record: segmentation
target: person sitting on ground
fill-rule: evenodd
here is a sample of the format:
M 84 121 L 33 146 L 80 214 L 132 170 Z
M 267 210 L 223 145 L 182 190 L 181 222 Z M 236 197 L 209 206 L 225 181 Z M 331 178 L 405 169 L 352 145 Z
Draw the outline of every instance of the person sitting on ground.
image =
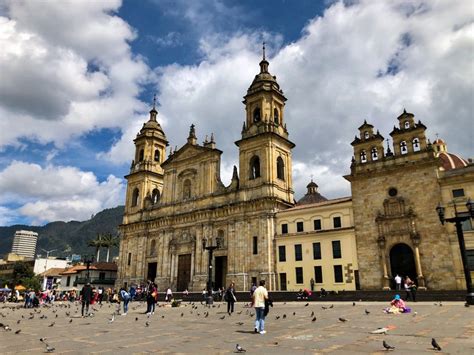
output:
M 390 307 L 385 309 L 385 313 L 396 314 L 400 313 L 404 313 L 408 311 L 408 308 L 407 308 L 405 303 L 401 298 L 399 294 L 396 294 L 394 298 L 391 302 L 390 304 L 391 306 Z

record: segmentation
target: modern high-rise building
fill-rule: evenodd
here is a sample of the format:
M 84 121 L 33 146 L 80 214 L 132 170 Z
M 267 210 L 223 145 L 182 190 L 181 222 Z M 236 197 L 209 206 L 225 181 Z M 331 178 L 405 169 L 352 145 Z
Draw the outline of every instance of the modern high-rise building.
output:
M 38 237 L 38 233 L 31 231 L 20 230 L 15 232 L 15 234 L 12 246 L 12 253 L 30 258 L 34 258 L 36 251 L 36 246 Z

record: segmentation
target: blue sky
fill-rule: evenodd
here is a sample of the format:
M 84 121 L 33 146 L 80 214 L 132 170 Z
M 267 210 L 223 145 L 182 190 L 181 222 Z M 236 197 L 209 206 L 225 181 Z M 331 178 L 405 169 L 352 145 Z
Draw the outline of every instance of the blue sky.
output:
M 158 0 L 126 1 L 114 0 L 89 2 L 68 0 L 61 2 L 13 1 L 0 1 L 0 119 L 0 225 L 45 223 L 57 220 L 83 220 L 103 209 L 124 203 L 126 183 L 122 176 L 127 174 L 134 151 L 133 138 L 147 117 L 153 95 L 157 93 L 159 118 L 172 147 L 184 144 L 190 123 L 196 124 L 199 142 L 212 132 L 216 137 L 218 148 L 224 151 L 221 172 L 223 183 L 228 184 L 239 154 L 233 142 L 239 138 L 244 112 L 241 100 L 258 69 L 262 41 L 266 41 L 271 73 L 276 76 L 287 97 L 286 116 L 290 137 L 296 144 L 293 154 L 293 176 L 297 200 L 303 195 L 311 174 L 319 185 L 321 194 L 331 198 L 350 195 L 350 186 L 341 176 L 348 173 L 352 151 L 350 143 L 365 118 L 387 137 L 403 107 L 414 113 L 428 128 L 428 137 L 434 139 L 437 133 L 448 142 L 448 150 L 466 157 L 473 157 L 473 70 L 472 63 L 474 10 L 466 1 L 278 1 Z

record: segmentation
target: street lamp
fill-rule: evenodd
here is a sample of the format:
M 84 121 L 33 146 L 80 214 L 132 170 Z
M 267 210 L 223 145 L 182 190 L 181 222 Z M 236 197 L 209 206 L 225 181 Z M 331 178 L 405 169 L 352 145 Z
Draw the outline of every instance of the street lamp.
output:
M 472 281 L 466 254 L 465 242 L 462 227 L 462 222 L 466 221 L 474 217 L 474 210 L 473 203 L 469 197 L 466 206 L 469 214 L 458 214 L 455 201 L 453 201 L 454 208 L 455 212 L 455 216 L 450 218 L 445 218 L 445 208 L 440 202 L 436 208 L 441 224 L 444 225 L 445 222 L 454 223 L 456 227 L 456 230 L 460 249 L 466 284 L 467 291 L 466 300 L 467 305 L 474 305 L 474 292 L 472 286 Z
M 207 295 L 206 304 L 209 305 L 213 304 L 213 298 L 212 277 L 212 261 L 213 251 L 219 247 L 218 245 L 207 245 L 207 241 L 204 237 L 202 240 L 202 244 L 203 250 L 207 250 L 209 253 L 208 265 L 209 265 L 208 273 L 207 290 Z
M 87 255 L 83 256 L 83 261 L 86 265 L 87 269 L 86 283 L 90 283 L 90 264 L 93 263 L 94 259 L 94 256 L 92 255 Z

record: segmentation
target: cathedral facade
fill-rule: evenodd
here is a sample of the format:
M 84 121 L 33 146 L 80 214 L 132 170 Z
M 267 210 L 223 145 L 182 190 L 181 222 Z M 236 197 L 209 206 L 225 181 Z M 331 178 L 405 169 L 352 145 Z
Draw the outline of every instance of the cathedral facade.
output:
M 160 289 L 200 291 L 206 287 L 210 268 L 215 288 L 224 287 L 232 280 L 238 290 L 244 291 L 259 280 L 265 279 L 270 290 L 295 290 L 313 285 L 331 290 L 376 290 L 392 288 L 394 275 L 408 276 L 417 283 L 420 289 L 464 289 L 465 285 L 459 246 L 455 229 L 449 224 L 441 225 L 435 210 L 439 202 L 446 207 L 447 214 L 466 213 L 466 203 L 474 194 L 474 164 L 448 152 L 444 141 L 438 139 L 432 143 L 425 137 L 426 126 L 405 110 L 397 119 L 398 123 L 391 132 L 392 148 L 384 146 L 384 138 L 371 124 L 364 122 L 353 142 L 354 154 L 347 179 L 351 185 L 352 196 L 329 200 L 320 195 L 314 182 L 308 184 L 308 194 L 295 204 L 292 181 L 292 150 L 295 145 L 289 140 L 284 111 L 286 99 L 274 76 L 267 71 L 269 64 L 264 55 L 258 72 L 244 97 L 245 117 L 240 139 L 234 143 L 239 147 L 239 168 L 234 167 L 232 182 L 226 187 L 220 179 L 221 150 L 217 149 L 213 136 L 198 145 L 194 124 L 190 129 L 186 144 L 165 157 L 168 144 L 166 136 L 158 121 L 155 106 L 135 139 L 135 156 L 127 176 L 127 190 L 125 211 L 121 233 L 117 286 L 143 283 L 149 280 L 155 281 Z M 474 271 L 474 232 L 471 219 L 463 225 L 469 267 Z M 209 246 L 215 247 L 210 261 Z
M 126 177 L 128 183 L 124 219 L 120 228 L 121 236 L 117 285 L 142 283 L 147 280 L 154 280 L 160 289 L 199 291 L 206 287 L 209 268 L 209 258 L 206 246 L 216 246 L 211 264 L 215 288 L 226 286 L 229 281 L 234 281 L 238 290 L 248 289 L 252 282 L 265 279 L 270 290 L 276 288 L 274 241 L 276 212 L 294 205 L 292 181 L 292 149 L 294 145 L 288 138 L 284 109 L 286 99 L 274 76 L 268 72 L 269 63 L 264 56 L 259 69 L 244 98 L 246 114 L 240 139 L 234 143 L 239 147 L 239 170 L 235 166 L 230 186 L 224 186 L 220 177 L 221 150 L 217 149 L 213 136 L 202 144 L 198 144 L 194 124 L 190 129 L 186 144 L 173 152 L 165 160 L 165 154 L 168 143 L 166 136 L 157 120 L 157 112 L 154 107 L 150 112 L 150 117 L 134 140 L 136 151 L 129 173 Z

